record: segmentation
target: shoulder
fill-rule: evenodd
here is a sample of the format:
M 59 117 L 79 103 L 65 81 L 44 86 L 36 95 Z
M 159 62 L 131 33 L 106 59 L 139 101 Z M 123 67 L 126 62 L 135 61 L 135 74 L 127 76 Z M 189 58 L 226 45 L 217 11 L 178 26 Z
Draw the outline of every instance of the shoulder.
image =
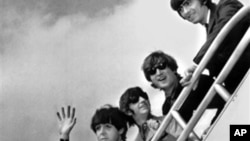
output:
M 152 119 L 160 121 L 161 121 L 165 118 L 162 116 L 153 116 Z
M 221 0 L 218 2 L 218 6 L 229 5 L 237 5 L 235 6 L 240 5 L 238 6 L 242 5 L 241 6 L 243 5 L 240 1 L 236 0 Z
M 143 140 L 139 132 L 138 132 L 134 141 L 143 141 Z
M 238 10 L 242 7 L 243 7 L 243 4 L 237 0 L 220 0 L 220 1 L 217 5 L 217 11 L 224 11 L 225 9 Z

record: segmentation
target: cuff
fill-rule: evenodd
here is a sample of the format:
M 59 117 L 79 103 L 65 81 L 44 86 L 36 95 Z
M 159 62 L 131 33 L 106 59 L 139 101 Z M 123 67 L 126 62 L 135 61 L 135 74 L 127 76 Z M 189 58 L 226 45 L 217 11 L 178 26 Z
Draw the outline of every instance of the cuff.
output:
M 60 141 L 69 141 L 69 139 L 60 139 Z

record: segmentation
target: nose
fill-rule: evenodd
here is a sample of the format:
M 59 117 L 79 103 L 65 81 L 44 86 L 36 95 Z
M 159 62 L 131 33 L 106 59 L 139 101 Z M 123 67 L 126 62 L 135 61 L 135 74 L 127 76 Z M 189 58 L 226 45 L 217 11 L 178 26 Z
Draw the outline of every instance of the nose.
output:
M 144 98 L 140 96 L 139 98 L 138 105 L 145 104 L 143 105 L 148 106 L 148 100 L 147 100 Z
M 99 135 L 103 135 L 105 132 L 105 130 L 103 126 L 102 126 L 98 129 L 97 134 Z
M 145 98 L 142 98 L 141 96 L 139 97 L 138 106 L 141 106 L 142 103 L 144 105 L 147 106 L 147 103 Z
M 189 8 L 184 6 L 180 14 L 181 14 L 181 15 L 184 19 L 188 19 L 188 18 L 190 14 L 188 13 L 190 13 L 189 10 L 190 12 Z
M 159 75 L 161 72 L 161 70 L 157 68 L 156 71 L 156 75 Z
M 140 102 L 144 101 L 144 97 L 143 99 L 140 95 L 139 99 L 139 103 L 142 103 Z

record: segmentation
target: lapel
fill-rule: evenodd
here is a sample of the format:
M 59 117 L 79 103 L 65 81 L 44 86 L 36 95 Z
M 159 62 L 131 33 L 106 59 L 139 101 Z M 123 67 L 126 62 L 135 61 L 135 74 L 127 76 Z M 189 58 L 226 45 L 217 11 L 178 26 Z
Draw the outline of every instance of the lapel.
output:
M 209 20 L 208 26 L 206 30 L 207 30 L 207 34 L 210 34 L 213 29 L 214 25 L 215 25 L 216 13 L 216 6 L 214 3 L 211 7 L 211 12 Z
M 153 137 L 156 131 L 157 130 L 149 129 L 148 135 L 147 136 L 146 141 L 150 141 Z

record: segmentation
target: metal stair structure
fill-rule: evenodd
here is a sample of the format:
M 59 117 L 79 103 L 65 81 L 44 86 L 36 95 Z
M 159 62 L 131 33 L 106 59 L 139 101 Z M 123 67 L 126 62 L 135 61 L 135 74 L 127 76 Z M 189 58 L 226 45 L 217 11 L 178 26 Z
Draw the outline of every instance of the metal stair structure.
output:
M 246 124 L 250 125 L 250 90 L 249 86 L 250 82 L 250 72 L 248 72 L 248 73 L 241 83 L 239 89 L 234 94 L 230 100 L 225 106 L 226 107 L 224 111 L 222 111 L 223 113 L 216 122 L 216 124 L 211 127 L 206 136 L 203 140 L 206 141 L 229 141 L 230 134 L 229 133 L 230 129 L 230 125 L 246 125 Z
M 229 32 L 237 23 L 239 21 L 245 17 L 250 17 L 250 6 L 245 6 L 239 10 L 229 21 L 222 29 L 214 40 L 207 52 L 196 69 L 191 79 L 191 84 L 183 89 L 181 93 L 162 122 L 151 141 L 158 141 L 164 131 L 169 124 L 172 119 L 176 120 L 179 125 L 183 128 L 182 132 L 176 141 L 185 141 L 189 136 L 193 138 L 197 141 L 205 140 L 210 141 L 216 140 L 225 141 L 229 141 L 229 135 L 221 134 L 222 138 L 218 140 L 218 134 L 223 130 L 228 130 L 224 132 L 229 132 L 229 124 L 236 122 L 226 120 L 229 115 L 237 113 L 233 107 L 233 101 L 238 97 L 248 97 L 247 102 L 249 104 L 249 82 L 250 72 L 248 68 L 248 72 L 242 80 L 238 87 L 233 94 L 230 94 L 223 85 L 224 81 L 250 42 L 250 28 L 248 28 L 241 40 L 232 54 L 218 76 L 212 85 L 204 98 L 189 121 L 185 123 L 178 111 L 188 96 L 195 83 L 198 79 L 200 74 L 202 73 L 212 56 L 216 51 L 218 47 L 223 40 Z M 205 137 L 202 138 L 196 135 L 194 128 L 214 96 L 216 94 L 218 94 L 225 100 L 226 104 L 224 108 L 211 127 Z M 238 105 L 243 104 L 237 100 Z M 250 119 L 245 122 L 250 123 Z M 227 121 L 230 123 L 225 123 Z M 228 138 L 224 138 L 227 136 Z

